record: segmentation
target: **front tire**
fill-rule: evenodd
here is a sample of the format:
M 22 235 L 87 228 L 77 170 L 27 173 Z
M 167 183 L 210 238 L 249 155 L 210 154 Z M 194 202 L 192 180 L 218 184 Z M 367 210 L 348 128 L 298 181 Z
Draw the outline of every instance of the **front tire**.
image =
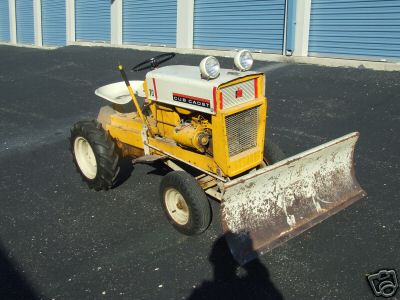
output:
M 119 166 L 118 164 L 119 158 L 115 144 L 109 135 L 101 126 L 97 121 L 79 121 L 71 128 L 70 145 L 70 149 L 73 156 L 73 161 L 77 169 L 88 186 L 98 191 L 101 190 L 107 190 L 113 187 L 117 178 L 119 171 Z
M 193 176 L 183 171 L 172 171 L 165 176 L 162 180 L 160 187 L 161 204 L 168 220 L 174 227 L 178 231 L 186 235 L 196 235 L 205 231 L 208 227 L 211 221 L 211 210 L 208 198 Z

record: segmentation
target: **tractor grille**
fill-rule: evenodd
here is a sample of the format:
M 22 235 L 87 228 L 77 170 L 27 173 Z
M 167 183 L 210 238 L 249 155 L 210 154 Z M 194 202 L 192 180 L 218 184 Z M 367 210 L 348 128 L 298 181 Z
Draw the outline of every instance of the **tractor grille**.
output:
M 259 107 L 255 107 L 232 115 L 226 117 L 226 127 L 229 152 L 230 157 L 234 156 L 249 149 L 253 148 L 257 146 L 257 133 L 259 113 Z
M 253 100 L 255 97 L 255 88 L 254 79 L 252 79 L 247 81 L 226 87 L 221 89 L 221 91 L 223 95 L 223 106 L 224 108 L 228 108 Z M 241 92 L 241 96 L 237 94 L 237 92 L 240 88 Z

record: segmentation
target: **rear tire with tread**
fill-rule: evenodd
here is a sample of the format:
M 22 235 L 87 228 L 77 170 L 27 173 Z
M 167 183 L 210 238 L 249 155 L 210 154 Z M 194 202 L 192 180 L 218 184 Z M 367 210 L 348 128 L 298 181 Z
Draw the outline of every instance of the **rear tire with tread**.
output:
M 116 181 L 119 171 L 119 157 L 115 143 L 110 136 L 109 133 L 102 128 L 101 124 L 94 120 L 89 121 L 79 121 L 71 128 L 70 145 L 70 150 L 73 157 L 73 161 L 82 178 L 87 184 L 91 188 L 97 191 L 102 190 L 107 190 L 113 187 Z M 89 144 L 95 158 L 95 175 L 89 177 L 84 174 L 78 162 L 77 155 L 75 152 L 76 144 L 77 139 L 83 140 Z

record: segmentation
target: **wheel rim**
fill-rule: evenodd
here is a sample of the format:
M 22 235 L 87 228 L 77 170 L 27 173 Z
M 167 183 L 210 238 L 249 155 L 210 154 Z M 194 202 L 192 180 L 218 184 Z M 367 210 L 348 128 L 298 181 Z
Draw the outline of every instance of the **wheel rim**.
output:
M 181 225 L 186 225 L 189 220 L 189 209 L 187 204 L 180 192 L 173 188 L 168 188 L 164 194 L 164 198 L 167 210 L 172 219 L 178 224 Z
M 90 179 L 95 179 L 97 172 L 97 164 L 94 152 L 89 142 L 83 137 L 80 136 L 75 139 L 74 144 L 74 152 L 77 163 L 83 175 Z

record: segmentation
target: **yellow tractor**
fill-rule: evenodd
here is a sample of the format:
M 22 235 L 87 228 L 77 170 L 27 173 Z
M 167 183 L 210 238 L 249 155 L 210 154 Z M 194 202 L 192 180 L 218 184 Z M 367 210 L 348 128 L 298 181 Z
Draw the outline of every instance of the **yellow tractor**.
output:
M 284 158 L 283 152 L 269 140 L 265 141 L 266 130 L 267 100 L 265 96 L 265 74 L 251 70 L 253 59 L 249 51 L 241 50 L 234 56 L 232 69 L 222 69 L 214 56 L 205 57 L 198 66 L 173 65 L 158 68 L 160 64 L 174 57 L 175 53 L 165 53 L 145 61 L 133 67 L 133 71 L 149 70 L 144 81 L 129 81 L 122 65 L 117 66 L 124 80 L 98 88 L 95 93 L 113 104 L 101 108 L 97 120 L 77 122 L 71 130 L 71 151 L 78 170 L 89 187 L 98 191 L 112 188 L 118 177 L 120 158 L 133 157 L 133 163 L 164 164 L 171 170 L 162 180 L 160 187 L 161 204 L 170 223 L 183 234 L 193 235 L 205 232 L 211 221 L 211 211 L 209 197 L 221 202 L 221 218 L 222 226 L 233 255 L 241 264 L 297 235 L 361 198 L 365 193 L 354 178 L 353 153 L 359 134 L 354 132 L 289 158 Z M 135 107 L 135 112 L 126 113 L 120 108 L 132 101 Z

